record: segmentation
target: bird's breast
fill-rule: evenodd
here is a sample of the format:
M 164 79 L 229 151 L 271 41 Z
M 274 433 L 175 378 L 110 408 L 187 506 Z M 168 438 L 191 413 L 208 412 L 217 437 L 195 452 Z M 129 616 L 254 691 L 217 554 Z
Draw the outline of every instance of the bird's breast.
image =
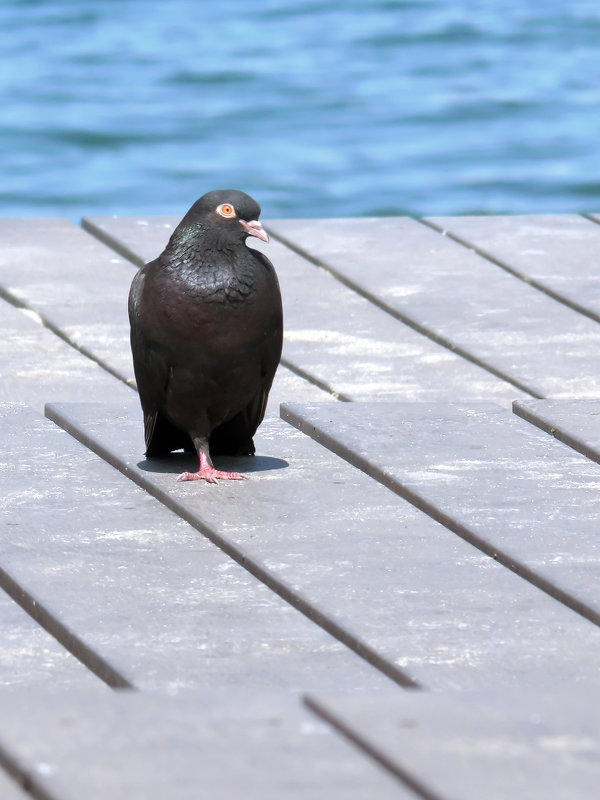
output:
M 267 281 L 251 274 L 221 269 L 203 270 L 202 276 L 181 271 L 176 273 L 160 272 L 148 277 L 144 284 L 145 301 L 143 307 L 152 310 L 152 320 L 147 319 L 145 327 L 150 327 L 156 343 L 171 351 L 187 352 L 201 345 L 225 353 L 243 346 L 246 342 L 260 340 L 272 325 L 273 293 Z

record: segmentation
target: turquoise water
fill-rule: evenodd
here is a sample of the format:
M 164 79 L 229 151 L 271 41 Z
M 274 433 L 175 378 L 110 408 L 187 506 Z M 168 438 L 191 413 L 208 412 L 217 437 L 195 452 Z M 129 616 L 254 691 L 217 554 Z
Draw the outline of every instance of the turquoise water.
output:
M 415 215 L 600 211 L 598 152 L 600 117 L 600 5 L 597 0 L 550 0 L 535 4 L 524 0 L 318 1 L 221 0 L 208 4 L 186 0 L 64 0 L 60 2 L 4 0 L 0 7 L 0 168 L 0 216 L 181 213 L 206 189 L 239 186 L 259 199 L 265 216 L 318 217 L 402 213 Z

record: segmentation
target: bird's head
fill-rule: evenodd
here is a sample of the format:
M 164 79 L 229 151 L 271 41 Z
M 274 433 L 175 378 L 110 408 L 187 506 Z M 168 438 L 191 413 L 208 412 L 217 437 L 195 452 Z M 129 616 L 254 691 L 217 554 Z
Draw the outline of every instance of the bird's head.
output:
M 225 237 L 244 240 L 250 235 L 266 242 L 270 241 L 268 235 L 258 220 L 261 209 L 254 199 L 242 191 L 236 190 L 214 190 L 200 197 L 192 207 L 182 222 L 189 218 L 200 225 L 207 231 L 212 231 L 221 238 Z

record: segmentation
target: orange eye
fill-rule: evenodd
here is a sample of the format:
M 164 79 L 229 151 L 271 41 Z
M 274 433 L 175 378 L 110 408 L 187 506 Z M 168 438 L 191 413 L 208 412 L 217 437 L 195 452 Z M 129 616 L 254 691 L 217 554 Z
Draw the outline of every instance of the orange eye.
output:
M 235 210 L 233 206 L 225 203 L 218 206 L 216 210 L 218 214 L 224 217 L 235 217 Z

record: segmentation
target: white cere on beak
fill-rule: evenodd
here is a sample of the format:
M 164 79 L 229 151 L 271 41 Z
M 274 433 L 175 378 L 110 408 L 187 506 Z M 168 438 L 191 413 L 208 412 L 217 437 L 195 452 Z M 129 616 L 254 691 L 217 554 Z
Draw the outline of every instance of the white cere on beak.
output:
M 257 237 L 263 241 L 267 242 L 269 241 L 269 237 L 267 233 L 264 229 L 259 221 L 255 220 L 247 221 L 243 220 L 239 220 L 240 223 L 249 235 Z

